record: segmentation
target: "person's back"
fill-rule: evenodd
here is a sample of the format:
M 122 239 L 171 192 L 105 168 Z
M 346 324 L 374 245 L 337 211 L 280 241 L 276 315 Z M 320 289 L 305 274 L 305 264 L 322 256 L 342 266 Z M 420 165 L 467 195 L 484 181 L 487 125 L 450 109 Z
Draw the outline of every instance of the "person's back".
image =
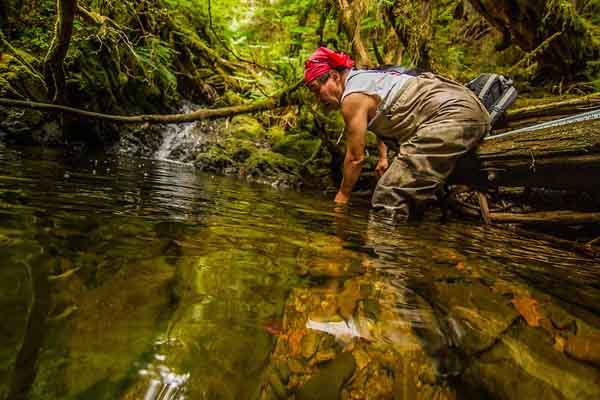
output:
M 349 71 L 345 83 L 345 90 L 342 96 L 342 101 L 347 95 L 358 92 L 377 97 L 380 102 L 378 108 L 383 109 L 388 107 L 409 80 L 414 79 L 414 76 L 411 75 L 383 69 L 354 69 Z

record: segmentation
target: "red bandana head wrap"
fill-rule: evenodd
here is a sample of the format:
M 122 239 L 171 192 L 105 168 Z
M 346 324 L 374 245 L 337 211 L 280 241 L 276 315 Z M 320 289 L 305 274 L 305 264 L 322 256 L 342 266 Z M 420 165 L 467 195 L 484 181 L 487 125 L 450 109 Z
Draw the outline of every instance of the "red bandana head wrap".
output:
M 342 52 L 337 52 L 325 47 L 320 47 L 311 55 L 305 63 L 304 82 L 308 83 L 327 72 L 333 69 L 340 68 L 338 67 L 350 68 L 354 65 L 354 61 L 346 54 Z

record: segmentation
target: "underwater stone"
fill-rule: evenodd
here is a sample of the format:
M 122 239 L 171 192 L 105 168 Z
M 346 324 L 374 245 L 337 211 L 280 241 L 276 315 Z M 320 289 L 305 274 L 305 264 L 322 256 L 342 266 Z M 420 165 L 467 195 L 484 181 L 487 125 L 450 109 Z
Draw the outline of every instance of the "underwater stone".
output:
M 478 282 L 469 282 L 447 283 L 439 282 L 434 285 L 434 294 L 427 294 L 428 298 L 435 299 L 436 304 L 447 316 L 448 321 L 452 321 L 453 335 L 460 346 L 468 355 L 484 350 L 493 344 L 499 335 L 506 330 L 519 315 L 506 298 L 494 293 Z
M 567 354 L 577 359 L 590 362 L 600 367 L 600 336 L 572 336 L 568 338 L 565 349 Z
M 304 373 L 305 369 L 304 365 L 301 362 L 296 359 L 290 359 L 288 362 L 288 366 L 290 371 L 295 374 L 300 374 Z
M 470 386 L 483 389 L 494 394 L 494 398 L 501 400 L 542 398 L 546 400 L 559 399 L 600 399 L 600 372 L 594 367 L 572 359 L 564 354 L 553 349 L 553 338 L 542 329 L 529 327 L 524 323 L 520 323 L 501 337 L 498 343 L 472 363 L 463 376 L 465 382 Z
M 291 371 L 287 363 L 283 362 L 284 361 L 280 361 L 276 363 L 276 368 L 279 376 L 284 384 L 288 384 L 289 380 L 291 374 Z
M 343 384 L 351 377 L 354 372 L 356 364 L 354 359 L 351 353 L 342 352 L 338 357 L 318 370 L 303 386 L 298 389 L 296 396 L 296 400 L 337 400 Z
M 268 381 L 273 391 L 277 398 L 282 399 L 287 398 L 287 391 L 285 387 L 277 373 L 272 369 L 268 374 Z
M 310 359 L 315 353 L 318 347 L 318 339 L 317 333 L 311 331 L 306 335 L 302 339 L 302 354 L 305 359 Z

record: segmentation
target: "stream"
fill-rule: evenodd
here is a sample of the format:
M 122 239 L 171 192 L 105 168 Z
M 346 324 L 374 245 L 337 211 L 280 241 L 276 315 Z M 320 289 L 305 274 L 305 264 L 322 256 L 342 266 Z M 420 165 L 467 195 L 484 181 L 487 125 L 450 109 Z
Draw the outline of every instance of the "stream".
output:
M 155 400 L 200 399 L 600 399 L 600 269 L 597 261 L 509 231 L 457 219 L 442 224 L 434 214 L 421 223 L 392 227 L 372 216 L 362 203 L 339 211 L 323 193 L 277 190 L 271 187 L 199 172 L 185 164 L 159 160 L 70 153 L 37 148 L 0 147 L 0 399 L 132 399 Z

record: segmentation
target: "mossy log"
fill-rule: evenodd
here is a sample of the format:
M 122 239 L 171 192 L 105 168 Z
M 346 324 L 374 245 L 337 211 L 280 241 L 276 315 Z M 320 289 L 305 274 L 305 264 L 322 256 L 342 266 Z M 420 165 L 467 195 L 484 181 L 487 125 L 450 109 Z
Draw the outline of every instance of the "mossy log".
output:
M 572 99 L 525 107 L 508 111 L 506 115 L 504 126 L 496 131 L 500 132 L 510 129 L 516 129 L 537 123 L 553 120 L 561 117 L 576 114 L 595 109 L 600 107 L 600 93 L 595 93 L 589 95 Z
M 460 162 L 450 182 L 463 183 L 479 187 L 541 187 L 551 189 L 567 189 L 600 191 L 600 181 L 597 176 L 600 169 L 600 119 L 596 119 L 531 131 L 503 135 L 497 138 L 492 137 L 482 143 L 474 156 Z

